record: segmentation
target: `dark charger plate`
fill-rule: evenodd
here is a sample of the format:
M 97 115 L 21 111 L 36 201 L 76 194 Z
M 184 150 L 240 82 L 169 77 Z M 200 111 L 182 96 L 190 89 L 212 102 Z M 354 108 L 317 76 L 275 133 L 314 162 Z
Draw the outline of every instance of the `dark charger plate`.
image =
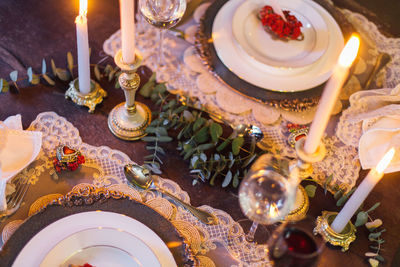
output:
M 196 35 L 196 48 L 202 59 L 214 75 L 221 81 L 227 85 L 233 90 L 253 100 L 286 110 L 295 111 L 302 111 L 314 106 L 318 103 L 319 98 L 322 93 L 325 83 L 313 88 L 299 92 L 281 92 L 268 90 L 251 84 L 240 78 L 229 70 L 218 57 L 212 41 L 212 28 L 215 17 L 220 9 L 229 0 L 217 0 L 210 5 L 201 21 L 199 29 Z M 341 28 L 343 34 L 346 40 L 354 30 L 354 28 L 335 7 L 324 0 L 317 0 L 316 2 L 325 8 L 337 22 Z
M 37 233 L 50 224 L 62 218 L 78 213 L 99 210 L 123 214 L 139 221 L 147 226 L 153 231 L 167 244 L 173 244 L 169 248 L 178 266 L 193 266 L 194 262 L 188 246 L 184 239 L 170 222 L 151 208 L 139 202 L 125 198 L 116 199 L 111 197 L 107 198 L 102 197 L 98 198 L 93 198 L 89 196 L 89 201 L 86 201 L 83 196 L 82 199 L 76 198 L 72 201 L 66 203 L 49 205 L 44 210 L 29 218 L 21 225 L 5 244 L 0 253 L 0 266 L 11 266 L 14 261 L 27 242 L 37 234 Z

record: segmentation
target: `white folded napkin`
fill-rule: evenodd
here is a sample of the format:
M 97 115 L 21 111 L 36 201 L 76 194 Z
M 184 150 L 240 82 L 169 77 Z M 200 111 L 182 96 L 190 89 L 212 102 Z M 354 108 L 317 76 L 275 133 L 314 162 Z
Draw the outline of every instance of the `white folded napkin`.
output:
M 354 123 L 361 123 L 362 127 L 362 134 L 359 141 L 358 149 L 360 162 L 363 169 L 369 169 L 375 167 L 387 151 L 393 146 L 396 151 L 395 155 L 385 173 L 400 171 L 400 85 L 392 89 L 380 89 L 357 92 L 350 97 L 350 104 L 360 106 L 360 112 L 351 116 L 348 120 Z
M 13 177 L 35 160 L 41 150 L 42 138 L 42 133 L 34 131 L 26 131 L 22 130 L 21 116 L 19 115 L 8 117 L 4 122 L 0 122 L 0 210 L 4 210 L 5 206 L 5 185 L 8 180 Z

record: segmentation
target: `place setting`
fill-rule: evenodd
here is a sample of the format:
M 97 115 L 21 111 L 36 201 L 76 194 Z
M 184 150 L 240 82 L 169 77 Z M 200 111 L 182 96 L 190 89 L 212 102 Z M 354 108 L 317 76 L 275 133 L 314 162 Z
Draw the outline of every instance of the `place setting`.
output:
M 375 267 L 390 263 L 395 266 L 394 244 L 396 211 L 388 206 L 398 193 L 392 180 L 399 170 L 399 85 L 395 84 L 397 69 L 396 39 L 383 36 L 363 8 L 341 9 L 335 1 L 317 0 L 189 0 L 122 0 L 104 3 L 82 0 L 68 6 L 68 12 L 61 12 L 56 2 L 42 8 L 43 13 L 53 18 L 59 16 L 58 26 L 68 20 L 71 25 L 64 29 L 76 45 L 61 56 L 45 54 L 40 65 L 21 69 L 12 59 L 13 53 L 0 52 L 0 61 L 15 67 L 0 82 L 0 136 L 0 266 L 54 266 L 77 267 L 138 266 L 254 266 L 299 267 L 356 264 Z M 44 29 L 36 28 L 40 37 L 56 25 L 49 24 Z M 38 15 L 21 8 L 30 19 Z M 61 45 L 57 39 L 47 45 Z

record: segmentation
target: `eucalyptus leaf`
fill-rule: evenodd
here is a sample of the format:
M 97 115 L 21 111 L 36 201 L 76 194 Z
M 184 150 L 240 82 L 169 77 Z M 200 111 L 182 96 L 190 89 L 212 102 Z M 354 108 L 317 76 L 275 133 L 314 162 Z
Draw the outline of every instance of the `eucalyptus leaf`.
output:
M 380 206 L 380 202 L 375 203 L 368 211 L 365 212 L 369 213 L 373 211 L 378 207 Z
M 55 76 L 57 75 L 57 68 L 53 59 L 51 59 L 51 66 L 54 77 Z
M 146 142 L 153 142 L 157 141 L 157 137 L 153 136 L 147 136 L 143 137 L 140 139 Z
M 344 205 L 344 204 L 355 190 L 357 188 L 355 187 L 353 188 L 346 194 L 339 198 L 339 199 L 336 204 L 337 206 L 341 206 Z
M 119 79 L 116 79 L 116 81 L 114 87 L 117 89 L 121 88 L 120 87 Z
M 318 188 L 314 185 L 307 185 L 305 188 L 306 191 L 308 196 L 311 198 L 313 198 L 315 196 L 316 188 Z
M 232 141 L 232 139 L 227 138 L 229 139 L 223 140 L 225 141 L 221 143 L 216 149 L 219 153 L 220 152 L 226 148 Z
M 170 142 L 174 139 L 172 137 L 168 136 L 158 136 L 158 141 L 161 142 Z
M 101 74 L 98 66 L 97 63 L 94 67 L 94 73 L 97 80 L 100 81 L 101 79 Z
M 213 122 L 210 126 L 210 133 L 212 141 L 213 142 L 215 143 L 218 142 L 219 137 L 223 134 L 223 129 L 219 123 Z
M 366 212 L 362 211 L 360 211 L 357 215 L 357 217 L 356 221 L 354 225 L 357 227 L 358 227 L 365 224 L 366 222 L 367 224 L 368 218 L 368 214 Z
M 202 144 L 198 146 L 197 147 L 196 149 L 200 151 L 202 151 L 210 149 L 215 146 L 211 143 L 205 143 L 207 144 Z
M 329 185 L 331 182 L 333 178 L 333 174 L 330 174 L 326 179 L 324 183 L 324 188 L 323 186 L 324 190 L 324 194 L 326 195 Z
M 142 96 L 146 98 L 150 97 L 151 94 L 154 88 L 155 84 L 154 82 L 150 81 L 149 81 L 143 85 L 139 91 L 139 94 Z
M 371 241 L 374 241 L 382 235 L 382 234 L 381 232 L 377 232 L 375 233 L 371 233 L 368 235 L 368 239 Z
M 244 138 L 242 137 L 236 137 L 232 142 L 232 152 L 234 155 L 238 155 L 240 151 L 241 146 L 244 144 Z
M 42 76 L 46 81 L 47 83 L 53 86 L 55 85 L 55 83 L 47 74 L 43 74 Z
M 377 255 L 375 258 L 381 262 L 384 262 L 385 261 L 383 257 L 381 255 Z
M 334 199 L 337 200 L 341 197 L 343 193 L 342 189 L 341 189 L 337 191 L 336 191 L 334 195 Z
M 12 81 L 15 82 L 17 81 L 18 77 L 18 72 L 19 71 L 15 70 L 13 71 L 9 74 L 9 75 Z
M 239 184 L 239 170 L 237 170 L 233 178 L 232 186 L 235 188 L 237 188 L 237 187 Z
M 242 168 L 244 168 L 248 166 L 252 161 L 253 163 L 253 161 L 257 156 L 257 154 L 254 154 L 252 155 L 244 161 L 243 166 L 242 164 Z
M 196 155 L 192 157 L 190 161 L 191 164 L 193 168 L 197 168 L 195 166 L 196 163 L 199 159 L 200 158 Z
M 28 81 L 30 83 L 32 82 L 33 78 L 33 72 L 32 67 L 28 67 L 27 71 Z
M 67 52 L 67 62 L 68 70 L 69 70 L 72 77 L 73 77 L 73 76 L 74 60 L 71 52 Z
M 223 188 L 228 186 L 229 185 L 231 181 L 233 176 L 231 171 L 229 170 L 225 176 L 225 177 L 223 181 L 222 186 Z
M 9 91 L 9 84 L 6 80 L 1 78 L 0 81 L 0 92 L 1 92 L 5 93 Z
M 208 141 L 209 137 L 208 131 L 208 127 L 206 126 L 202 127 L 196 134 L 195 133 L 194 140 L 199 143 L 203 143 L 207 141 Z
M 200 129 L 201 125 L 202 127 L 206 121 L 207 120 L 201 117 L 200 117 L 196 119 L 193 125 L 193 131 L 198 131 L 196 130 Z
M 46 64 L 46 63 L 45 59 L 42 59 L 42 73 L 43 75 L 46 74 L 47 69 Z
M 379 265 L 379 261 L 375 259 L 371 258 L 369 259 L 368 260 L 368 261 L 371 267 L 378 267 Z
M 145 167 L 151 171 L 152 172 L 156 174 L 160 174 L 162 173 L 161 170 L 153 165 L 149 164 L 144 164 L 144 168 Z
M 196 149 L 192 148 L 190 149 L 187 151 L 186 151 L 183 159 L 186 160 L 188 159 L 194 154 L 195 150 Z
M 57 76 L 60 80 L 64 81 L 68 81 L 70 78 L 70 74 L 67 70 L 59 68 L 58 67 L 56 71 L 57 75 Z
M 207 161 L 207 157 L 205 153 L 201 153 L 200 155 L 200 159 L 204 162 L 206 162 Z

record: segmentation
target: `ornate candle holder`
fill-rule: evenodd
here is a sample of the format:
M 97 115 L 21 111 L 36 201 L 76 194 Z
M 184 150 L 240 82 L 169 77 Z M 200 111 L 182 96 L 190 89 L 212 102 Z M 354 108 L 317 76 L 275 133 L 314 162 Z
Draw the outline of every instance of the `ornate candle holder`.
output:
M 349 222 L 341 233 L 337 233 L 329 226 L 333 221 L 338 213 L 336 212 L 322 211 L 322 216 L 317 217 L 317 224 L 313 231 L 314 235 L 321 234 L 324 240 L 332 245 L 337 246 L 341 246 L 343 253 L 349 249 L 349 245 L 356 239 L 356 229 L 354 225 L 349 221 Z
M 92 80 L 90 81 L 90 85 L 91 89 L 89 93 L 90 94 L 85 95 L 80 92 L 79 89 L 79 84 L 78 79 L 80 78 L 77 78 L 70 82 L 68 90 L 65 93 L 65 97 L 66 99 L 70 98 L 74 103 L 81 106 L 85 106 L 89 108 L 88 112 L 93 113 L 97 104 L 101 103 L 103 100 L 103 98 L 107 97 L 107 92 L 103 89 L 101 87 L 98 83 Z
M 119 50 L 114 58 L 116 65 L 121 68 L 122 73 L 119 77 L 119 82 L 125 94 L 126 102 L 117 105 L 110 113 L 108 119 L 108 126 L 112 133 L 118 138 L 126 140 L 136 140 L 146 135 L 145 130 L 151 121 L 151 111 L 146 105 L 135 101 L 135 95 L 140 83 L 140 78 L 136 71 L 141 64 L 142 58 L 140 55 L 136 54 L 135 61 L 133 64 L 127 64 L 123 62 L 121 49 Z
M 326 154 L 325 146 L 321 143 L 316 152 L 312 154 L 307 154 L 304 150 L 304 145 L 306 138 L 302 138 L 296 141 L 295 147 L 298 158 L 296 165 L 291 167 L 297 167 L 299 170 L 299 178 L 304 179 L 310 177 L 313 171 L 312 163 L 322 161 Z M 295 205 L 294 209 L 290 212 L 286 218 L 286 220 L 293 221 L 297 221 L 303 219 L 306 215 L 308 211 L 309 207 L 309 199 L 307 194 L 304 188 L 300 184 L 297 189 Z

